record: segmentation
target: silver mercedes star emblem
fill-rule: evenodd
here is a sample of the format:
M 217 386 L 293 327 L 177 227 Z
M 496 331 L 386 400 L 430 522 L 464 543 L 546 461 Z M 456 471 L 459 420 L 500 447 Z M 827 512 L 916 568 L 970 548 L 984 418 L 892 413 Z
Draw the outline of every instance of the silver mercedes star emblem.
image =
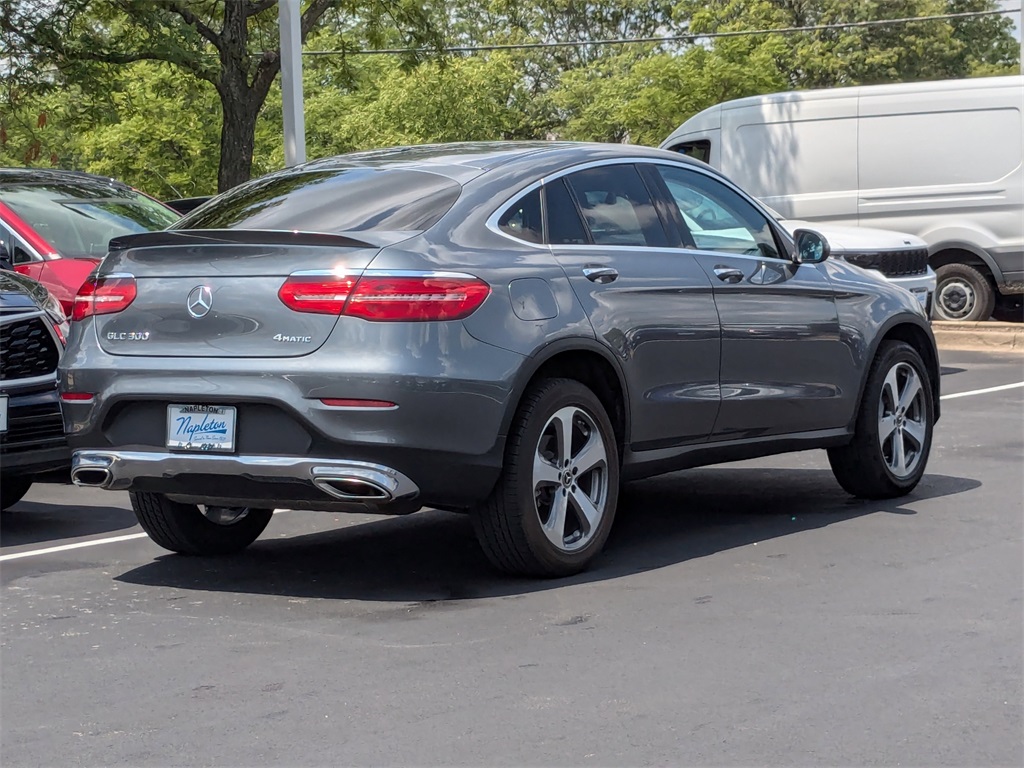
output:
M 207 315 L 210 311 L 212 307 L 212 290 L 207 286 L 196 286 L 188 295 L 186 304 L 188 313 L 193 317 L 198 319 Z

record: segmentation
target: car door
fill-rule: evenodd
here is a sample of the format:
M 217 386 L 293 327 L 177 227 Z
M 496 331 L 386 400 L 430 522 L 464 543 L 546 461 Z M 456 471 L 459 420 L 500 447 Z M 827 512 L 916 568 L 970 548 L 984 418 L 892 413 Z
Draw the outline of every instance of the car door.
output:
M 663 219 L 649 190 L 632 163 L 620 163 L 588 166 L 547 182 L 544 188 L 548 242 L 553 254 L 564 269 L 597 334 L 621 362 L 628 390 L 632 450 L 647 450 L 706 440 L 712 431 L 719 405 L 718 383 L 720 334 L 711 281 L 692 254 L 670 247 Z
M 722 331 L 721 354 L 721 408 L 713 432 L 712 440 L 744 439 L 846 427 L 860 380 L 841 334 L 833 290 L 821 264 L 795 264 L 790 255 L 791 244 L 744 194 L 702 169 L 656 163 L 655 168 L 673 205 L 673 214 L 685 248 L 711 279 Z

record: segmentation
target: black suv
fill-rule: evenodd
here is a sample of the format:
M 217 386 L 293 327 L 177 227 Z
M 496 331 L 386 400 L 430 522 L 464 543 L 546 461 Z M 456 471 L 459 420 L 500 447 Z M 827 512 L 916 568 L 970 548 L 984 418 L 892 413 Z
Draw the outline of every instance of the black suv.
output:
M 64 436 L 60 404 L 56 387 L 56 368 L 66 339 L 67 321 L 59 303 L 41 284 L 14 272 L 0 268 L 0 509 L 6 510 L 21 499 L 39 474 L 70 467 L 70 455 Z

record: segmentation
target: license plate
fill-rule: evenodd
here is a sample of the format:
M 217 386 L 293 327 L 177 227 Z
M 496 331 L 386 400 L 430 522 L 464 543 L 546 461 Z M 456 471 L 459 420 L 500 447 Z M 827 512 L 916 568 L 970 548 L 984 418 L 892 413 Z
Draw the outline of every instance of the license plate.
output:
M 8 429 L 8 397 L 5 395 L 0 397 L 0 433 L 5 433 Z
M 923 307 L 927 309 L 929 295 L 927 290 L 922 289 L 913 291 L 913 293 Z
M 167 424 L 167 447 L 193 451 L 230 452 L 234 450 L 236 417 L 236 408 L 231 406 L 188 405 L 169 405 L 168 409 Z

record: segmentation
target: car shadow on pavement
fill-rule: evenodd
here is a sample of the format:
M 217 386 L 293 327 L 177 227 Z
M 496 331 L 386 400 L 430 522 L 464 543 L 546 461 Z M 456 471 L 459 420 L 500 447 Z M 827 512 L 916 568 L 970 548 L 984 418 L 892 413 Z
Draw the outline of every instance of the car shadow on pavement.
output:
M 39 503 L 28 501 L 22 501 L 0 516 L 0 547 L 12 547 L 87 536 L 124 530 L 138 524 L 132 509 L 97 506 L 84 507 L 70 504 Z
M 869 502 L 853 499 L 839 489 L 828 469 L 738 469 L 714 468 L 689 471 L 626 485 L 615 524 L 604 553 L 591 570 L 567 579 L 532 580 L 503 577 L 491 570 L 475 540 L 468 516 L 430 511 L 291 538 L 261 540 L 243 553 L 229 558 L 201 559 L 169 555 L 121 574 L 116 580 L 139 585 L 310 598 L 430 603 L 517 595 L 575 584 L 606 580 L 660 568 L 758 542 L 763 542 L 871 514 L 915 515 L 914 502 L 961 493 L 981 486 L 978 480 L 928 474 L 913 494 L 901 499 Z

